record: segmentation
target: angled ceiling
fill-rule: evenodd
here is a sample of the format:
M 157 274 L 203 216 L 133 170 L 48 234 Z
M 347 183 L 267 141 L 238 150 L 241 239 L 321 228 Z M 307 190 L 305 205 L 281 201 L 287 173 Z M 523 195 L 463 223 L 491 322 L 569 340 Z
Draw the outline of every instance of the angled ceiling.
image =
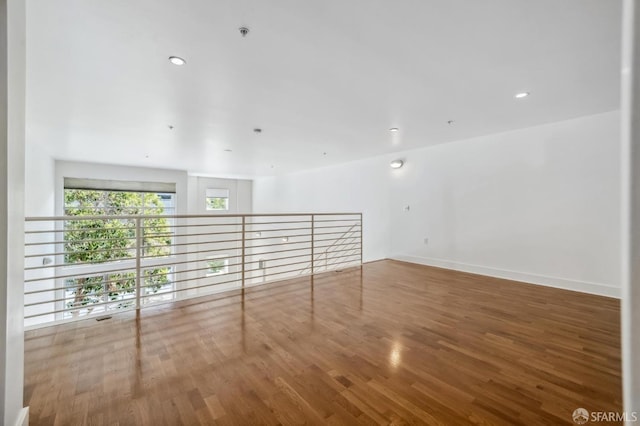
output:
M 621 0 L 599 0 L 339 0 L 180 0 L 29 0 L 27 20 L 27 141 L 61 159 L 180 169 L 211 175 L 260 176 L 309 168 L 618 109 L 619 99 Z M 178 67 L 167 61 L 172 54 L 185 58 L 188 64 Z M 514 93 L 529 90 L 532 96 L 516 101 Z M 247 26 L 251 31 L 244 39 L 237 28 Z

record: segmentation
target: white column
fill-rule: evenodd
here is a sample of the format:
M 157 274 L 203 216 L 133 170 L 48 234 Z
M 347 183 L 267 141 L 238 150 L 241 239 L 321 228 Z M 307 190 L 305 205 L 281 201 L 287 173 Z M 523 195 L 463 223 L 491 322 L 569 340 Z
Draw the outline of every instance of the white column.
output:
M 623 396 L 624 410 L 628 412 L 640 412 L 640 31 L 640 4 L 635 0 L 624 0 L 622 86 L 622 160 L 621 164 L 622 212 L 622 299 L 621 304 Z
M 24 346 L 23 312 L 24 308 L 23 290 L 24 236 L 24 158 L 25 124 L 25 0 L 0 0 L 0 101 L 2 106 L 0 112 L 0 349 L 1 384 L 0 389 L 0 411 L 3 415 L 2 424 L 11 426 L 25 424 L 27 411 L 23 406 Z

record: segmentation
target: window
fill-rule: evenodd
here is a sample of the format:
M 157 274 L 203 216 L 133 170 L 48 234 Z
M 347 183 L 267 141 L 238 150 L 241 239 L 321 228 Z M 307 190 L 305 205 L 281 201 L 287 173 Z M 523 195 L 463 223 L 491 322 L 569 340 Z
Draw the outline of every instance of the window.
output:
M 64 213 L 69 218 L 64 225 L 64 263 L 72 269 L 77 263 L 84 273 L 65 281 L 64 307 L 71 310 L 64 313 L 65 317 L 90 314 L 94 312 L 131 307 L 135 304 L 135 276 L 136 236 L 134 215 L 155 215 L 142 220 L 142 255 L 146 258 L 166 257 L 172 255 L 173 224 L 171 218 L 161 216 L 175 214 L 175 194 L 169 184 L 148 184 L 144 183 L 65 178 L 64 197 Z M 171 267 L 155 267 L 145 269 L 142 281 L 145 295 L 172 291 L 171 275 L 173 271 Z M 96 272 L 104 269 L 104 264 L 118 262 L 120 271 L 106 274 Z
M 224 189 L 210 188 L 206 190 L 206 211 L 219 211 L 223 210 L 225 211 L 229 209 L 229 189 Z
M 228 273 L 229 265 L 229 259 L 227 255 L 217 255 L 215 256 L 209 256 L 206 261 L 207 265 L 207 271 L 206 275 L 209 277 L 210 276 L 222 275 Z

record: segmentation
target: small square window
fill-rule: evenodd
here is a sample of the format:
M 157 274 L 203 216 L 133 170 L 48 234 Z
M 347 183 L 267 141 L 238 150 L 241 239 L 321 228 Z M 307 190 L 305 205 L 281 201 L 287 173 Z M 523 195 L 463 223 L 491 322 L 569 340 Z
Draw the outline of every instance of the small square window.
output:
M 214 256 L 210 256 L 206 258 L 207 269 L 206 270 L 206 276 L 211 276 L 222 275 L 228 273 L 229 267 L 229 259 L 227 255 L 218 255 Z
M 206 210 L 211 211 L 225 211 L 229 209 L 229 189 L 221 189 L 211 188 L 206 190 Z

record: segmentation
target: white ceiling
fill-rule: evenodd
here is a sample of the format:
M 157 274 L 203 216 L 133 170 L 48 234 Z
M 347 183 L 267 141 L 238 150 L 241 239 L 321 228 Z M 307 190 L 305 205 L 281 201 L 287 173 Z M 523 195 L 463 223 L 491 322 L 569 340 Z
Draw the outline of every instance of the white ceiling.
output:
M 259 176 L 308 168 L 618 109 L 619 87 L 621 0 L 64 0 L 29 0 L 27 20 L 27 138 L 57 158 L 62 159 L 180 169 L 211 175 Z M 180 68 L 167 61 L 170 54 L 184 57 L 188 63 Z M 512 97 L 517 92 L 530 91 L 532 96 L 518 101 Z M 249 26 L 250 34 L 242 39 L 238 27 Z M 389 133 L 389 127 L 400 127 L 400 133 Z M 255 126 L 264 130 L 254 135 Z

